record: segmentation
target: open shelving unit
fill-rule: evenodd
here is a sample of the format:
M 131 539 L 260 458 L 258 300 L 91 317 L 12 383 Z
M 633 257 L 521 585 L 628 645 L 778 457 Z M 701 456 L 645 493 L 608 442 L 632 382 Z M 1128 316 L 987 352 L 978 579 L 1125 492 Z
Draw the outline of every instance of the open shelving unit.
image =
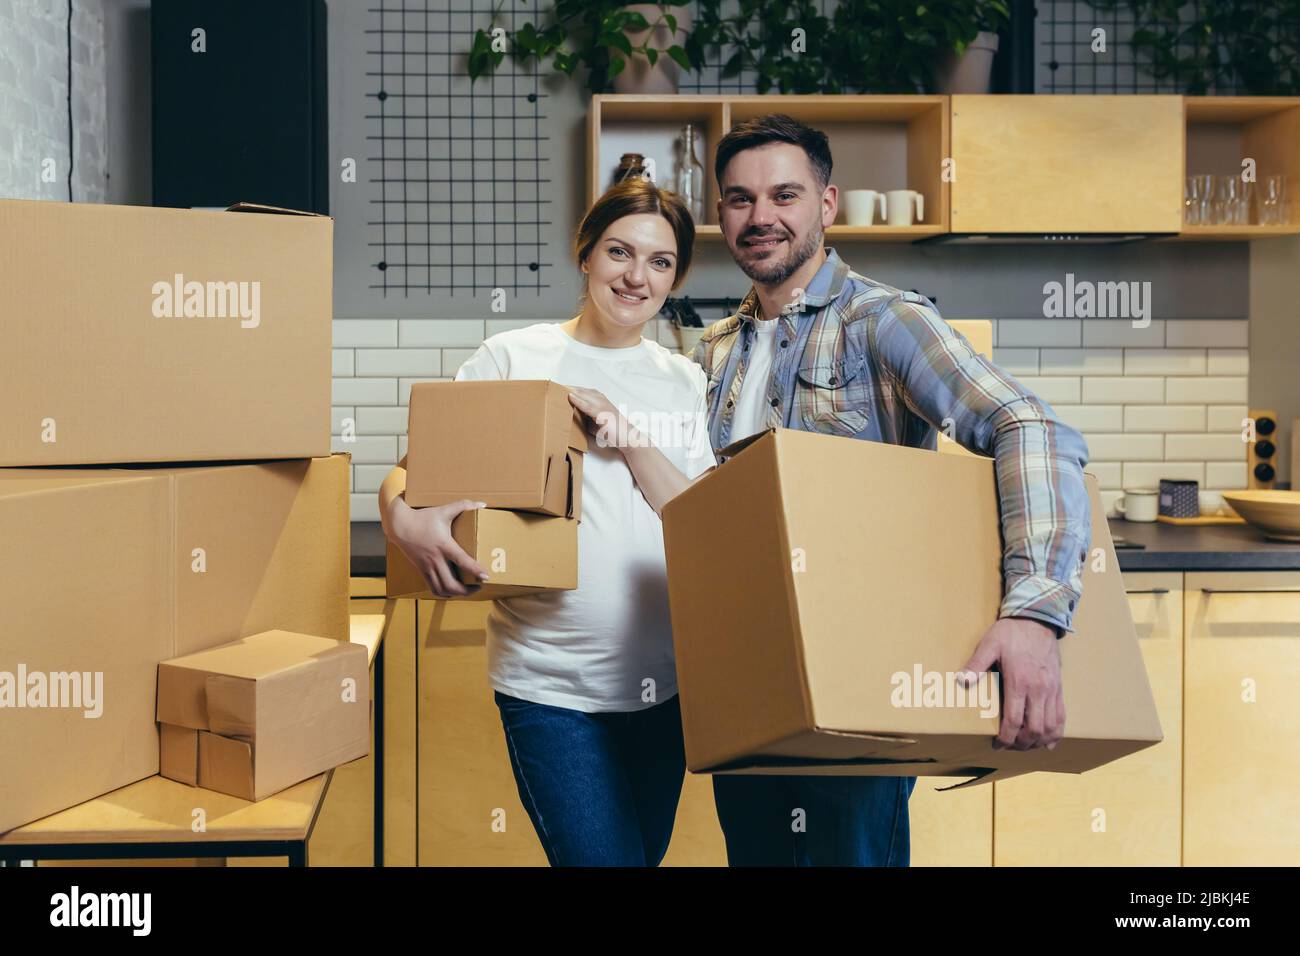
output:
M 942 176 L 942 162 L 949 152 L 949 100 L 943 96 L 841 96 L 791 95 L 785 96 L 681 94 L 669 97 L 634 95 L 594 95 L 588 117 L 588 199 L 593 203 L 610 184 L 621 154 L 634 151 L 654 159 L 660 183 L 670 187 L 675 173 L 674 142 L 683 123 L 694 122 L 704 139 L 697 155 L 705 170 L 706 187 L 704 223 L 697 223 L 697 237 L 703 240 L 722 240 L 716 210 L 718 195 L 713 170 L 718 140 L 738 122 L 770 112 L 783 112 L 826 131 L 836 163 L 833 180 L 841 188 L 840 217 L 827 231 L 827 240 L 910 242 L 948 232 L 948 184 Z M 851 226 L 843 223 L 845 189 L 914 189 L 924 196 L 925 222 L 909 226 Z
M 1244 241 L 1300 234 L 1300 97 L 1184 97 L 1186 131 L 1185 176 L 1207 173 L 1224 175 L 1241 173 L 1243 159 L 1248 157 L 1256 160 L 1257 191 L 1265 176 L 1274 173 L 1285 173 L 1291 206 L 1291 222 L 1284 225 L 1184 225 L 1177 239 L 1181 241 Z

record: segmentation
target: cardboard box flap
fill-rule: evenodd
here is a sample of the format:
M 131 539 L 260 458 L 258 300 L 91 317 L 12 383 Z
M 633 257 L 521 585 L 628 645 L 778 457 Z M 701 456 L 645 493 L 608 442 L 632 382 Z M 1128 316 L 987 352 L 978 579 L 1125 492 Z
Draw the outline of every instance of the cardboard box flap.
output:
M 240 201 L 227 207 L 225 211 L 308 217 L 329 218 L 315 212 L 292 209 L 264 204 Z
M 199 786 L 250 800 L 256 799 L 254 777 L 254 752 L 253 745 L 245 741 L 204 732 L 199 733 Z
M 776 428 L 766 428 L 762 430 L 744 438 L 736 440 L 717 452 L 718 463 L 722 463 L 738 454 L 742 450 L 768 434 L 777 432 Z
M 207 709 L 208 730 L 218 735 L 254 739 L 258 728 L 258 682 L 250 679 L 219 674 L 209 674 L 205 681 Z

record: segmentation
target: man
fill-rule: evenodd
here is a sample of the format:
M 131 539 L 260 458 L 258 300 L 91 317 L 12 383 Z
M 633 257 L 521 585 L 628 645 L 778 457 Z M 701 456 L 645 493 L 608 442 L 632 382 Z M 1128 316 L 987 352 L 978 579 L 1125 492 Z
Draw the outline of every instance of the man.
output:
M 823 248 L 824 230 L 836 217 L 838 190 L 830 181 L 832 158 L 825 134 L 777 113 L 741 123 L 720 140 L 716 160 L 719 223 L 729 251 L 754 285 L 734 315 L 715 324 L 703 335 L 692 357 L 707 373 L 710 436 L 716 450 L 762 429 L 777 426 L 919 447 L 935 448 L 937 429 L 974 452 L 995 458 L 1004 544 L 1004 596 L 999 615 L 964 666 L 969 679 L 996 666 L 1000 673 L 1004 713 L 994 747 L 1054 748 L 1063 735 L 1065 716 L 1057 639 L 1070 629 L 1090 540 L 1090 511 L 1082 471 L 1089 454 L 1081 434 L 1062 423 L 1047 404 L 974 351 L 924 297 L 892 288 L 853 272 L 834 250 Z M 911 856 L 907 806 L 915 777 L 714 776 L 715 799 L 731 865 L 907 865 Z

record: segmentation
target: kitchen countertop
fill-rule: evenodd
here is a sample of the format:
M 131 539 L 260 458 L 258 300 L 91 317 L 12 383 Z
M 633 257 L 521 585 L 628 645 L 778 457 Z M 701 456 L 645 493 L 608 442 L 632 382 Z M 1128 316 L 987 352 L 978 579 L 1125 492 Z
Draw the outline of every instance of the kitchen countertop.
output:
M 1110 518 L 1109 523 L 1112 538 L 1118 537 L 1147 546 L 1142 550 L 1117 548 L 1116 553 L 1122 571 L 1259 571 L 1300 570 L 1300 544 L 1270 541 L 1259 531 L 1248 525 L 1177 526 L 1157 522 L 1143 523 Z M 377 522 L 353 522 L 351 572 L 353 576 L 383 576 L 385 572 L 385 541 L 381 525 Z

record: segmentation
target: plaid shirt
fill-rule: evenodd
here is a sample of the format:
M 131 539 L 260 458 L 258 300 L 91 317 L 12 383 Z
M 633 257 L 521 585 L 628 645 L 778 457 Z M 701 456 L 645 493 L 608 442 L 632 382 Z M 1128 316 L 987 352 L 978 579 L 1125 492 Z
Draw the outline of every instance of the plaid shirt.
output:
M 1091 541 L 1090 506 L 1082 474 L 1089 452 L 1081 433 L 1063 423 L 1049 405 L 973 349 L 966 338 L 950 327 L 926 297 L 886 286 L 853 272 L 831 248 L 827 260 L 810 282 L 801 302 L 787 306 L 779 317 L 768 392 L 768 425 L 932 449 L 936 448 L 937 429 L 947 423 L 947 435 L 972 452 L 995 459 L 1004 545 L 1004 594 L 999 617 L 1031 617 L 1068 632 L 1082 587 L 1081 572 Z M 707 374 L 710 438 L 715 450 L 728 446 L 745 372 L 747 355 L 754 342 L 759 299 L 752 287 L 735 315 L 711 325 L 691 355 Z

